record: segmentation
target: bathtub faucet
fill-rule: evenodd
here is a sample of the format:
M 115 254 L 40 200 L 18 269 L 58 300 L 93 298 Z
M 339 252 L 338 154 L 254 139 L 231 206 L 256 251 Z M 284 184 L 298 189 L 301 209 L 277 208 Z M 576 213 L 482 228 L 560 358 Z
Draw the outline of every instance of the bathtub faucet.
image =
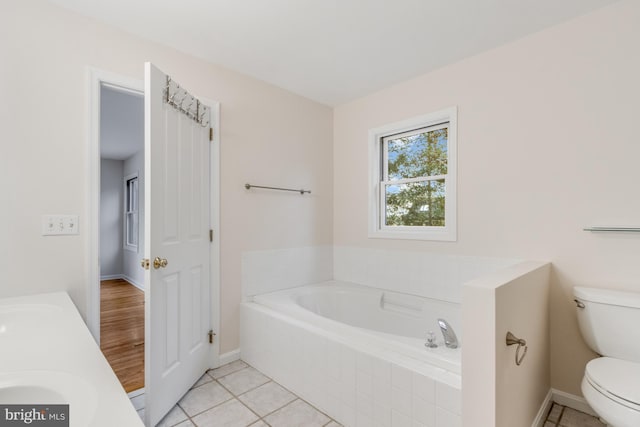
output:
M 443 335 L 446 347 L 451 348 L 458 348 L 458 340 L 456 335 L 452 327 L 446 320 L 442 319 L 437 320 Z

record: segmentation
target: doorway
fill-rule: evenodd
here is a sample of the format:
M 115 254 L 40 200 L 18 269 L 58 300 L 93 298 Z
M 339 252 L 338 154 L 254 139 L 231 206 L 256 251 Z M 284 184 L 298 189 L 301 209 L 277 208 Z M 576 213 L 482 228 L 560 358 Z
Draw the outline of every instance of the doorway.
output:
M 144 388 L 144 272 L 138 263 L 144 252 L 144 99 L 143 93 L 105 85 L 100 86 L 100 235 L 100 348 L 127 393 Z
M 177 401 L 206 369 L 219 367 L 220 343 L 215 337 L 220 327 L 220 232 L 220 106 L 217 102 L 194 97 L 150 64 L 145 64 L 145 82 L 88 67 L 88 142 L 89 164 L 87 171 L 87 239 L 88 291 L 87 324 L 97 343 L 102 342 L 100 289 L 101 267 L 100 199 L 101 175 L 100 117 L 102 88 L 139 96 L 144 93 L 145 131 L 144 157 L 145 165 L 138 173 L 138 190 L 150 195 L 161 193 L 179 194 L 182 199 L 163 203 L 160 197 L 146 197 L 143 204 L 138 200 L 139 228 L 145 229 L 144 238 L 138 241 L 137 267 L 143 272 L 144 306 L 144 389 L 135 393 L 137 401 L 143 405 L 146 425 L 154 425 Z M 176 268 L 195 257 L 153 247 L 159 242 L 171 243 L 171 239 L 162 237 L 163 229 L 158 227 L 166 207 L 177 207 L 184 211 L 178 217 L 195 225 L 194 209 L 185 201 L 195 202 L 202 208 L 200 236 L 208 242 L 197 254 L 209 265 L 202 270 L 208 272 L 206 277 L 193 268 L 177 273 Z M 157 134 L 158 130 L 176 128 L 185 130 L 191 129 L 206 148 L 201 154 L 188 153 L 197 141 L 184 132 L 173 133 L 168 139 Z M 195 305 L 202 301 L 200 321 L 173 321 L 169 318 L 178 309 L 188 317 L 195 312 L 186 307 L 189 300 Z M 182 181 L 152 178 L 166 167 L 185 166 Z M 123 167 L 123 203 L 121 210 L 126 210 L 127 186 L 134 192 L 135 184 L 129 183 Z M 181 146 L 182 154 L 158 159 L 159 152 L 171 152 Z M 179 350 L 179 360 L 168 359 L 166 350 Z M 197 298 L 194 292 L 199 277 L 203 298 Z M 178 330 L 175 325 L 201 331 L 195 334 Z M 201 199 L 192 197 L 196 188 L 204 189 Z M 174 384 L 159 384 L 161 378 L 174 378 Z M 123 246 L 128 237 L 123 215 Z M 173 190 L 175 182 L 184 182 L 177 193 Z M 202 164 L 197 169 L 189 165 L 190 160 Z M 187 358 L 198 355 L 197 366 Z M 198 115 L 183 111 L 197 107 Z M 188 224 L 178 227 L 190 233 Z M 188 240 L 196 241 L 193 234 L 187 234 Z M 158 368 L 168 370 L 170 375 L 164 375 Z M 201 185 L 194 186 L 198 175 Z

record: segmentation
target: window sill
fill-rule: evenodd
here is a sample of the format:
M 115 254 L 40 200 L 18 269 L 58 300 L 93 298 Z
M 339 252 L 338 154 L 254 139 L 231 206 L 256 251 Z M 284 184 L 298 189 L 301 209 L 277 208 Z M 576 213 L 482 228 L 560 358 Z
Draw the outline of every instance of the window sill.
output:
M 455 242 L 457 238 L 455 231 L 445 229 L 445 230 L 387 230 L 381 230 L 369 231 L 368 238 L 393 239 L 412 240 L 435 241 L 446 241 Z

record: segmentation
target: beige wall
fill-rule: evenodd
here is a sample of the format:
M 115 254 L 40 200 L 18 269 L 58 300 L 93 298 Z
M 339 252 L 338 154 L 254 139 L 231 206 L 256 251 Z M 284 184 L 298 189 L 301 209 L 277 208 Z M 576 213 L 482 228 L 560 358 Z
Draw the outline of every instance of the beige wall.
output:
M 553 262 L 551 277 L 551 387 L 578 395 L 584 364 L 595 355 L 587 349 L 578 331 L 571 294 L 573 285 L 582 285 L 640 290 L 640 236 L 624 234 L 592 234 L 581 230 L 587 225 L 640 225 L 638 118 L 640 114 L 640 57 L 637 53 L 640 36 L 640 2 L 627 0 L 598 11 L 336 108 L 334 112 L 334 243 L 338 245 L 545 260 Z M 458 105 L 458 241 L 454 243 L 367 239 L 367 133 L 368 129 L 454 105 Z
M 238 347 L 238 302 L 240 298 L 240 260 L 243 251 L 331 244 L 332 234 L 337 245 L 546 260 L 553 261 L 551 297 L 552 386 L 577 395 L 584 363 L 593 356 L 579 336 L 571 299 L 571 288 L 577 284 L 640 290 L 640 239 L 634 235 L 593 235 L 580 230 L 590 224 L 640 224 L 638 117 L 640 113 L 640 57 L 636 54 L 640 35 L 640 3 L 628 0 L 334 109 L 332 118 L 332 110 L 274 87 L 51 6 L 42 0 L 11 0 L 0 3 L 0 130 L 0 189 L 3 201 L 0 211 L 0 268 L 4 273 L 0 296 L 67 289 L 82 312 L 86 315 L 87 241 L 86 227 L 87 189 L 86 92 L 85 65 L 142 79 L 143 61 L 151 60 L 198 95 L 222 102 L 222 317 L 222 352 Z M 367 129 L 453 105 L 459 106 L 458 242 L 452 243 L 367 239 Z M 48 238 L 40 237 L 40 215 L 47 213 L 80 213 L 81 236 Z M 246 182 L 311 187 L 312 197 L 286 199 L 248 193 L 241 186 Z
M 4 101 L 0 103 L 0 126 L 2 130 L 0 192 L 3 201 L 0 215 L 0 269 L 3 273 L 0 297 L 67 289 L 82 313 L 86 316 L 88 262 L 87 207 L 88 148 L 87 141 L 87 65 L 142 80 L 144 61 L 150 61 L 179 81 L 193 93 L 221 103 L 221 262 L 221 352 L 227 352 L 238 347 L 241 252 L 249 250 L 297 247 L 332 243 L 332 112 L 329 108 L 256 80 L 133 36 L 38 0 L 31 1 L 12 0 L 0 2 L 0 91 Z M 43 238 L 40 234 L 40 215 L 51 213 L 80 213 L 80 236 Z M 311 197 L 280 197 L 249 193 L 242 187 L 246 183 L 306 187 L 313 190 Z
M 474 350 L 462 352 L 462 376 L 463 424 L 478 427 L 528 427 L 532 425 L 550 389 L 549 291 L 549 280 L 550 264 L 534 261 L 526 261 L 468 282 L 463 288 L 463 328 L 465 333 L 464 348 Z M 515 362 L 516 346 L 506 346 L 506 336 L 509 331 L 527 342 L 527 351 L 519 366 Z
M 496 372 L 496 427 L 531 427 L 550 389 L 550 361 L 549 312 L 549 281 L 550 265 L 532 262 L 525 264 L 531 271 L 495 289 L 495 310 L 496 356 L 495 360 Z M 517 337 L 525 340 L 527 344 L 527 352 L 518 367 L 515 360 L 518 345 L 506 346 L 506 337 L 509 330 Z

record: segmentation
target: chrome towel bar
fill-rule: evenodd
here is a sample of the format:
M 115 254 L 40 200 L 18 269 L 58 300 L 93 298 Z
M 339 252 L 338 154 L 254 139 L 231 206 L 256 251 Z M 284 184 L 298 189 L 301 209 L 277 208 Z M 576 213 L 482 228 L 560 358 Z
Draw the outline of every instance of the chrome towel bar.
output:
M 600 226 L 594 226 L 590 227 L 583 228 L 583 231 L 598 232 L 640 232 L 640 227 L 620 227 Z
M 310 190 L 298 189 L 293 189 L 276 187 L 264 186 L 259 186 L 246 183 L 244 187 L 248 190 L 252 188 L 256 188 L 274 190 L 283 191 L 298 192 L 302 195 L 305 193 L 311 193 L 311 191 Z

